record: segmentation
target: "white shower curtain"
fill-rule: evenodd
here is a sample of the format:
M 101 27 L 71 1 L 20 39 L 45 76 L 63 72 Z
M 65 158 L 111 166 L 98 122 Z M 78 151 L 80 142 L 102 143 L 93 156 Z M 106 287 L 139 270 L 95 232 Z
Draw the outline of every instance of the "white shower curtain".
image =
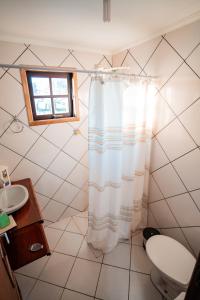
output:
M 154 106 L 154 86 L 146 81 L 138 80 L 130 81 L 108 77 L 92 79 L 90 91 L 89 114 L 89 217 L 88 242 L 92 244 L 94 248 L 101 249 L 104 253 L 109 252 L 115 247 L 120 239 L 128 239 L 133 231 L 146 226 L 148 183 L 151 139 L 152 133 L 152 125 Z

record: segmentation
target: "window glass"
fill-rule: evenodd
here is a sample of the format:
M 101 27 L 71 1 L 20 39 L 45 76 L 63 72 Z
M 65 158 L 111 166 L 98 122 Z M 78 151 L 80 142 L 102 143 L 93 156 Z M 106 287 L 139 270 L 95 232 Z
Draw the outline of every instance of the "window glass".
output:
M 32 82 L 33 92 L 34 96 L 46 95 L 50 95 L 50 89 L 49 82 L 49 78 L 39 77 L 31 77 Z
M 55 72 L 46 70 L 36 70 L 20 69 L 27 111 L 29 126 L 45 124 L 52 124 L 56 123 L 65 122 L 79 121 L 79 113 L 77 91 L 77 74 L 75 73 L 60 71 Z
M 52 112 L 51 99 L 49 98 L 34 98 L 36 114 L 39 115 L 45 115 L 52 114 Z
M 52 87 L 53 95 L 66 95 L 68 94 L 67 85 L 67 78 L 54 78 L 50 79 L 52 80 Z
M 69 106 L 68 99 L 67 97 L 64 97 L 60 98 L 54 98 L 53 103 L 54 101 L 54 108 L 55 114 L 69 113 Z

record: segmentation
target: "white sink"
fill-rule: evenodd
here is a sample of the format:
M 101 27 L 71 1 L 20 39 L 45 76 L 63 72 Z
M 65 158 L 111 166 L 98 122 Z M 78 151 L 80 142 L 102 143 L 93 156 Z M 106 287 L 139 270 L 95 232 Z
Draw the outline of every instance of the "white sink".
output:
M 23 207 L 26 203 L 29 197 L 28 191 L 27 188 L 21 185 L 11 185 L 11 186 L 0 189 L 0 209 L 1 209 L 8 214 L 18 210 Z

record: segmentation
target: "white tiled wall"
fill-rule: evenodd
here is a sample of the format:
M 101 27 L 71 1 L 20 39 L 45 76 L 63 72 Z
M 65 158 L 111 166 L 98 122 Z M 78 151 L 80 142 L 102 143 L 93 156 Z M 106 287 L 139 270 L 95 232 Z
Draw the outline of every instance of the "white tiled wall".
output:
M 180 241 L 196 254 L 200 248 L 200 134 L 199 126 L 200 114 L 200 21 L 198 21 L 147 42 L 134 48 L 126 50 L 114 56 L 112 60 L 114 66 L 130 66 L 133 73 L 140 74 L 156 75 L 159 79 L 157 81 L 158 90 L 157 97 L 158 103 L 152 148 L 151 172 L 149 202 L 149 225 L 160 228 L 163 233 L 167 234 Z M 0 69 L 0 164 L 8 165 L 12 180 L 31 176 L 44 216 L 46 220 L 53 222 L 64 216 L 75 214 L 87 206 L 87 130 L 88 96 L 90 78 L 83 74 L 78 74 L 81 118 L 80 122 L 31 127 L 28 126 L 19 72 L 14 69 L 4 70 Z M 67 49 L 60 49 L 30 45 L 1 42 L 0 47 L 0 62 L 5 63 L 58 66 L 84 68 L 90 69 L 100 62 L 107 67 L 111 66 L 111 58 L 100 54 L 84 53 Z M 10 122 L 15 114 L 20 119 L 24 126 L 23 133 L 13 134 L 9 127 Z M 80 128 L 81 135 L 73 136 L 73 128 Z
M 121 52 L 113 57 L 113 66 L 130 66 L 133 73 L 140 74 L 154 75 L 158 77 L 157 83 L 158 89 L 157 97 L 158 103 L 154 133 L 152 145 L 151 174 L 149 200 L 149 225 L 160 228 L 162 233 L 169 235 L 178 240 L 191 250 L 196 256 L 200 249 L 200 20 L 179 29 L 147 42 L 134 48 Z
M 0 165 L 8 165 L 12 181 L 28 177 L 32 179 L 39 203 L 43 212 L 44 218 L 49 221 L 54 222 L 65 216 L 77 213 L 84 210 L 87 206 L 87 178 L 88 174 L 87 159 L 87 131 L 88 97 L 90 79 L 87 74 L 78 73 L 78 92 L 80 103 L 80 122 L 67 123 L 29 127 L 28 124 L 19 70 L 13 69 L 6 70 L 0 69 Z M 86 53 L 71 50 L 30 45 L 0 42 L 0 63 L 52 66 L 75 67 L 81 69 L 93 69 L 95 64 L 99 63 L 106 67 L 111 67 L 111 58 L 102 54 Z M 22 132 L 17 134 L 12 132 L 9 127 L 11 121 L 14 115 L 22 122 L 24 127 Z M 73 135 L 73 128 L 80 128 L 81 135 Z

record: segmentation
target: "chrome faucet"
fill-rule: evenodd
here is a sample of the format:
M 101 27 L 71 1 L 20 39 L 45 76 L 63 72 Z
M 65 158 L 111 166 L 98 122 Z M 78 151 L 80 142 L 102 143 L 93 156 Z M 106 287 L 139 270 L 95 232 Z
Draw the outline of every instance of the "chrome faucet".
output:
M 3 188 L 4 186 L 4 182 L 0 177 L 0 188 Z

